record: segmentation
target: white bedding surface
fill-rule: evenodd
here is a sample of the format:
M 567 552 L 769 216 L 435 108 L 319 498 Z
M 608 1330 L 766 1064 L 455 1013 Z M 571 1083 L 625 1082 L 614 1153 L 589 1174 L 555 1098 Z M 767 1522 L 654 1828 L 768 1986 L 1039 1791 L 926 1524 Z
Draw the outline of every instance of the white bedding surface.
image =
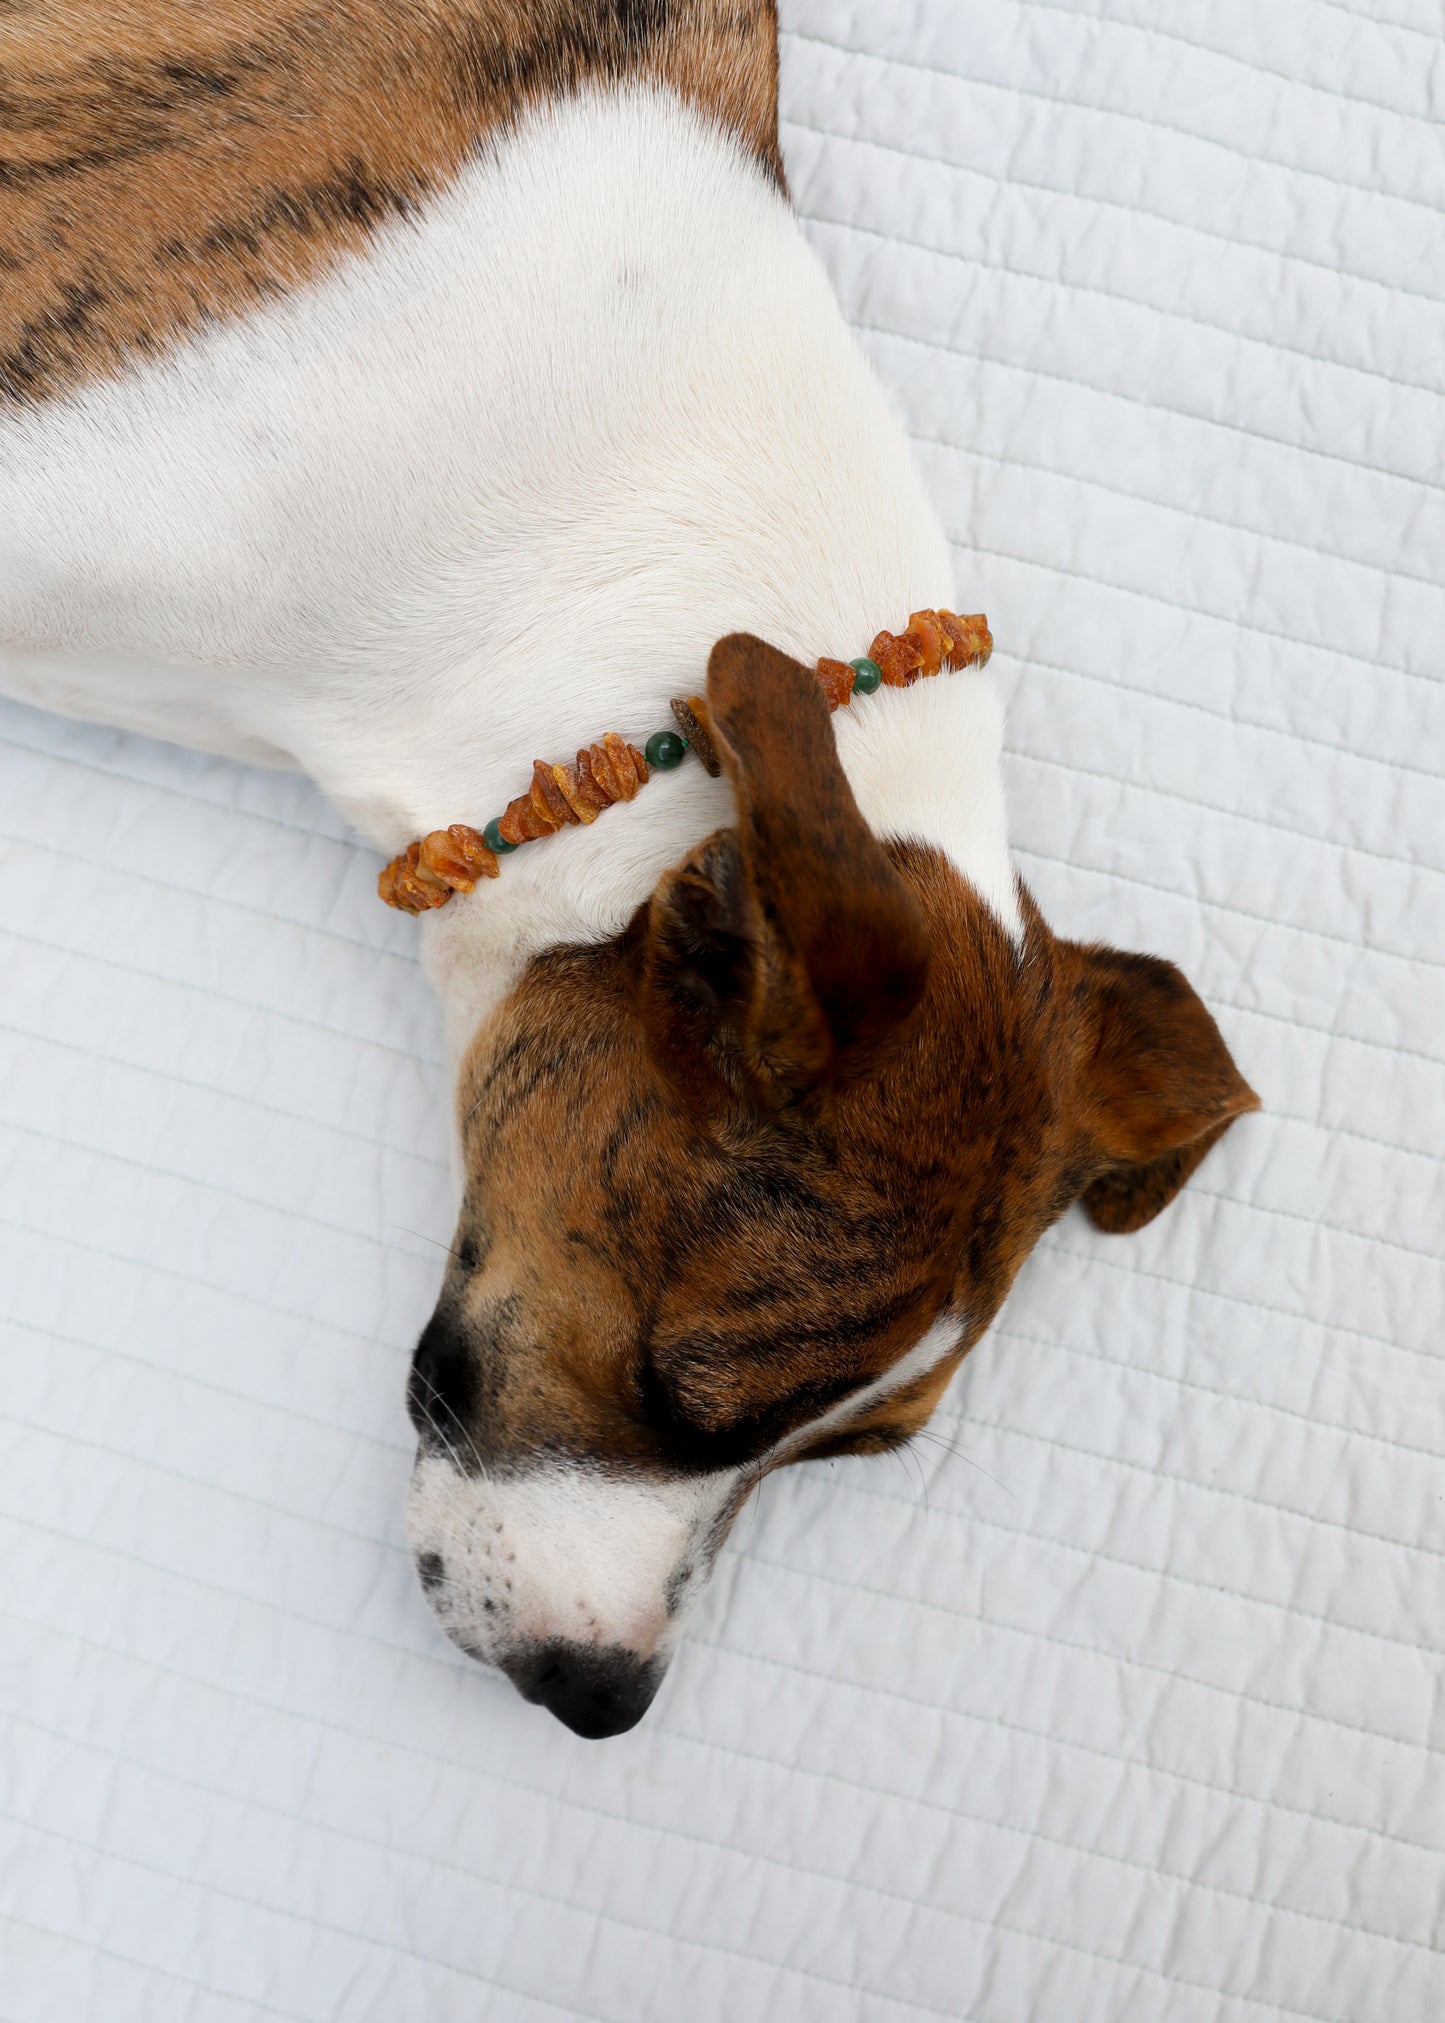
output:
M 443 1644 L 408 1573 L 398 1525 L 409 1454 L 401 1387 L 449 1229 L 439 1032 L 405 922 L 374 903 L 375 864 L 305 785 L 0 705 L 0 1906 L 3 2023 L 557 2023 L 919 2023 L 1258 2023 L 1269 2017 L 1432 2023 L 1445 2013 L 1445 1267 L 1445 796 L 1445 401 L 1445 17 L 1437 0 L 888 0 L 785 0 L 785 148 L 799 208 L 914 435 L 955 539 L 962 605 L 989 611 L 1012 696 L 1009 784 L 1020 862 L 1059 929 L 1168 953 L 1189 969 L 1265 1102 L 1144 1235 L 1110 1240 L 1073 1214 L 1047 1239 L 913 1457 L 797 1469 L 765 1486 L 645 1726 L 604 1746 L 579 1742 Z

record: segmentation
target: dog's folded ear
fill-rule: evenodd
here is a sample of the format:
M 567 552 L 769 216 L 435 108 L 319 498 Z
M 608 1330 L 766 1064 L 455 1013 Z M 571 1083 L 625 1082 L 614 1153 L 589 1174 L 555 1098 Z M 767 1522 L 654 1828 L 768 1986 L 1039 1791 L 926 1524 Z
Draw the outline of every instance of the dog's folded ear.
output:
M 1168 1204 L 1235 1118 L 1261 1105 L 1236 1068 L 1213 1018 L 1180 970 L 1164 959 L 1061 942 L 1058 946 L 1075 1007 L 1079 1048 L 1076 1093 L 1080 1120 L 1096 1162 L 1096 1176 L 1082 1194 L 1083 1205 L 1098 1228 L 1127 1234 L 1144 1226 Z
M 708 731 L 737 796 L 738 824 L 707 839 L 659 883 L 648 912 L 642 984 L 644 1016 L 652 1052 L 696 1111 L 711 1116 L 738 1100 L 774 1114 L 806 1094 L 865 1071 L 891 1046 L 923 994 L 929 958 L 922 911 L 863 819 L 841 767 L 827 705 L 817 679 L 801 664 L 749 634 L 721 639 L 710 656 L 707 689 Z

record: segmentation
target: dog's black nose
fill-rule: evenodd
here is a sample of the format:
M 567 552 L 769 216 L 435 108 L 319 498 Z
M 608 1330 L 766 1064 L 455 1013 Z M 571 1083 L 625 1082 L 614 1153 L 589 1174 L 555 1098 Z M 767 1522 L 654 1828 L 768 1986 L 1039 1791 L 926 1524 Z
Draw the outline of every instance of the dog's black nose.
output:
M 666 1667 L 656 1658 L 645 1660 L 620 1648 L 594 1648 L 565 1641 L 533 1647 L 525 1658 L 506 1661 L 504 1669 L 525 1699 L 543 1705 L 580 1737 L 599 1739 L 620 1734 L 635 1726 L 653 1700 Z

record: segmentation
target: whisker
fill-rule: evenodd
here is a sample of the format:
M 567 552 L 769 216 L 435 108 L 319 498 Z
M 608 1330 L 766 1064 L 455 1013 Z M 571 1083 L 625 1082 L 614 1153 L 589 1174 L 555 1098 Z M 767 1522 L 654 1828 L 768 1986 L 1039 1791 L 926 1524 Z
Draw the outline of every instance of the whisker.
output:
M 423 1374 L 422 1381 L 446 1415 L 455 1430 L 465 1442 L 470 1451 L 479 1473 L 486 1475 L 486 1466 L 472 1438 L 447 1409 L 435 1384 Z M 428 1401 L 423 1400 L 422 1407 L 424 1417 L 441 1442 L 454 1466 L 463 1474 L 467 1472 L 445 1429 L 431 1409 Z
M 911 1461 L 916 1472 L 926 1511 L 930 1509 L 928 1490 L 928 1483 L 919 1458 L 912 1450 L 911 1441 L 905 1441 L 887 1450 L 898 1459 L 906 1474 L 907 1464 Z
M 393 1233 L 404 1233 L 442 1249 L 460 1261 L 462 1253 L 454 1246 L 440 1241 L 423 1232 L 419 1232 L 402 1225 L 392 1225 Z
M 959 1459 L 983 1476 L 1008 1496 L 1017 1505 L 1021 1505 L 1020 1499 L 1010 1488 L 975 1459 L 968 1451 L 937 1433 L 926 1429 L 919 1429 L 910 1437 L 915 1440 L 927 1439 L 932 1441 L 951 1457 Z
M 768 1450 L 766 1454 L 758 1457 L 750 1464 L 752 1471 L 752 1480 L 745 1494 L 745 1504 L 751 1504 L 748 1527 L 744 1542 L 749 1538 L 756 1521 L 757 1512 L 760 1502 L 760 1490 L 768 1465 L 777 1451 L 775 1447 Z

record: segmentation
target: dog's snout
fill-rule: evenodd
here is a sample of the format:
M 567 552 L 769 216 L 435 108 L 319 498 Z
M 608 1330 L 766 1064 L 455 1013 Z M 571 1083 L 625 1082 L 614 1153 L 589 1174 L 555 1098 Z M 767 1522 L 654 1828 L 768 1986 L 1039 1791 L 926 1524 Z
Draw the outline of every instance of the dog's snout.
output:
M 424 1447 L 443 1447 L 462 1466 L 461 1457 L 472 1449 L 468 1430 L 476 1395 L 476 1372 L 464 1337 L 456 1325 L 439 1312 L 433 1315 L 423 1332 L 414 1355 L 408 1385 L 408 1413 Z
M 653 1700 L 666 1667 L 664 1662 L 615 1647 L 596 1648 L 560 1641 L 534 1647 L 525 1658 L 508 1660 L 503 1667 L 524 1698 L 544 1706 L 577 1734 L 590 1740 L 619 1735 L 637 1724 Z

